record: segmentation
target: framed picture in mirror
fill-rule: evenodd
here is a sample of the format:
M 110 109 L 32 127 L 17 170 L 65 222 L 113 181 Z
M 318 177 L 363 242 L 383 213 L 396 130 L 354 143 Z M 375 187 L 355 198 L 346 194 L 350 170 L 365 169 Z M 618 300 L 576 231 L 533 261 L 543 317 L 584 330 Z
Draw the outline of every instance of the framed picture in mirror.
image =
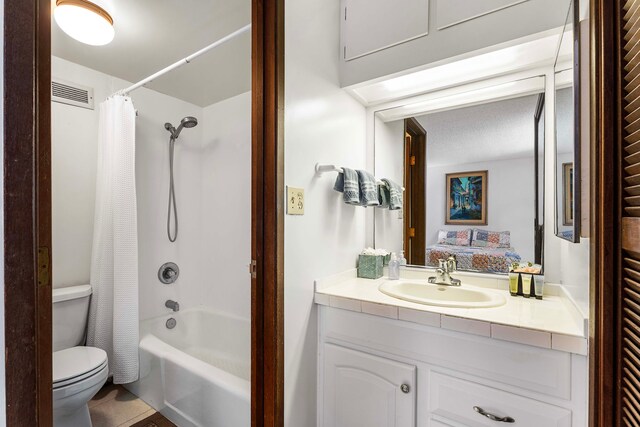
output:
M 488 170 L 478 171 L 446 174 L 446 192 L 447 196 L 446 216 L 445 223 L 448 225 L 487 225 L 487 190 Z
M 563 163 L 562 167 L 563 169 L 563 225 L 568 226 L 573 225 L 573 216 L 574 196 L 573 192 L 574 186 L 574 167 L 573 163 Z

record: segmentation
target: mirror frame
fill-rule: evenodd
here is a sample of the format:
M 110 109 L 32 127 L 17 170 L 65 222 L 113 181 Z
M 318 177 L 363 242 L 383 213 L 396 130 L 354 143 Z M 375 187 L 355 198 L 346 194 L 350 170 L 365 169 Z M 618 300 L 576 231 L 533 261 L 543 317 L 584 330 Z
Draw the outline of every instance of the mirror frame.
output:
M 580 243 L 581 223 L 581 126 L 580 104 L 581 100 L 580 92 L 581 88 L 580 81 L 580 47 L 579 42 L 580 38 L 579 27 L 579 1 L 571 0 L 570 7 L 558 47 L 558 52 L 554 66 L 554 94 L 556 93 L 555 76 L 558 72 L 564 71 L 557 68 L 558 57 L 563 38 L 568 25 L 569 16 L 573 15 L 572 29 L 573 57 L 572 63 L 573 69 L 573 126 L 574 151 L 573 156 L 573 226 L 573 238 L 569 239 L 561 236 L 559 232 L 559 214 L 561 208 L 557 192 L 559 180 L 563 179 L 558 172 L 557 139 L 557 100 L 554 95 L 554 138 L 555 136 L 554 170 L 554 202 L 555 206 L 554 231 L 555 236 L 565 241 L 576 243 Z

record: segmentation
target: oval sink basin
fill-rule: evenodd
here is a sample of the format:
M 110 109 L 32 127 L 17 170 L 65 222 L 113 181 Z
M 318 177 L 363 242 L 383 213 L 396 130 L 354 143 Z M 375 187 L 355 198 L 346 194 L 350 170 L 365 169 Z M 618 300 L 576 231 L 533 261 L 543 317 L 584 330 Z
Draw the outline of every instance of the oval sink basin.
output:
M 394 281 L 385 282 L 378 287 L 380 291 L 392 297 L 416 303 L 435 306 L 467 308 L 479 308 L 496 307 L 505 304 L 506 300 L 504 296 L 496 292 L 489 292 L 476 288 L 446 286 L 400 280 Z

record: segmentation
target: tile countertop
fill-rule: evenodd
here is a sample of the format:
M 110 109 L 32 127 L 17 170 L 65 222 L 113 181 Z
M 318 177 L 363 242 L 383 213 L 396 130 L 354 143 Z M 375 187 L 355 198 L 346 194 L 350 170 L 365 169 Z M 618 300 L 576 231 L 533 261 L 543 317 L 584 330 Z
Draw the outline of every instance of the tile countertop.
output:
M 406 301 L 389 296 L 378 290 L 379 286 L 389 279 L 385 276 L 376 280 L 357 278 L 356 268 L 342 273 L 315 281 L 315 303 L 322 305 L 406 321 L 530 345 L 585 355 L 587 351 L 588 320 L 561 285 L 545 284 L 544 300 L 510 296 L 508 290 L 508 278 L 503 276 L 456 272 L 453 276 L 462 280 L 463 285 L 481 287 L 490 292 L 504 293 L 507 304 L 490 308 L 456 308 L 425 305 Z M 401 279 L 426 281 L 427 277 L 435 274 L 434 270 L 422 268 L 402 268 Z

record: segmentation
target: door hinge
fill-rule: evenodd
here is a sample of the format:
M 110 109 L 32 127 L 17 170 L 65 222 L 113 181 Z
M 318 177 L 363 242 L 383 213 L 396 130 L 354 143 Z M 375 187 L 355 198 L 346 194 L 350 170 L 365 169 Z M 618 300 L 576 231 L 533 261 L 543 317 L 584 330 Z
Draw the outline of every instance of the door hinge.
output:
M 410 166 L 415 166 L 416 164 L 416 156 L 410 156 Z
M 256 270 L 257 262 L 254 260 L 252 260 L 249 265 L 249 268 L 250 274 L 252 278 L 256 278 L 257 276 Z
M 50 280 L 50 252 L 48 247 L 39 247 L 38 250 L 37 262 L 38 264 L 38 286 L 49 286 Z
M 408 231 L 408 237 L 410 238 L 414 238 L 416 234 L 416 229 L 414 228 L 409 228 Z

